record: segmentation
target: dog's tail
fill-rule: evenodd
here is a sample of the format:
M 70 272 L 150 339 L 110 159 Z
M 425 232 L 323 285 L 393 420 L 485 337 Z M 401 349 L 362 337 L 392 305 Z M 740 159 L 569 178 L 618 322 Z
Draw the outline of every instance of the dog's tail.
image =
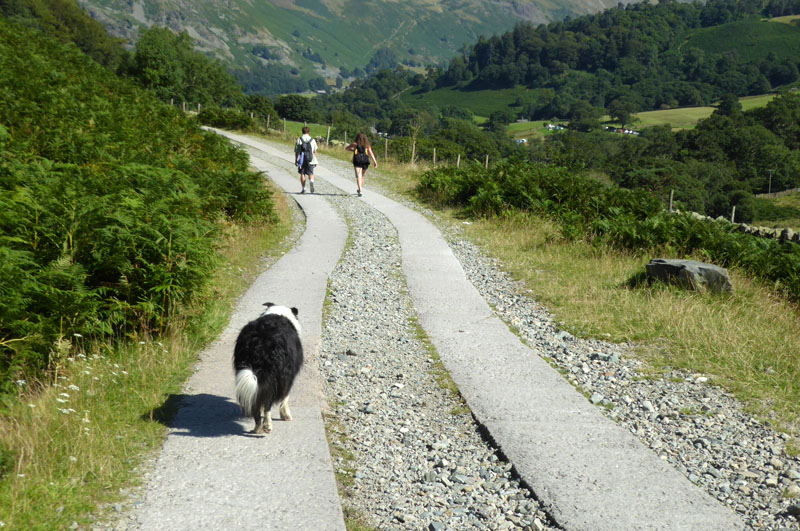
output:
M 235 379 L 235 389 L 236 399 L 242 409 L 244 416 L 252 416 L 255 408 L 258 395 L 258 381 L 256 376 L 252 370 L 246 368 L 237 371 Z

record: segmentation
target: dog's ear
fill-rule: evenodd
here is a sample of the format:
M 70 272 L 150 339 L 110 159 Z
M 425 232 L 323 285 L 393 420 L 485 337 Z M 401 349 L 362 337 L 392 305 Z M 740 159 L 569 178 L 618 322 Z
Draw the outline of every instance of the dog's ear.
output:
M 294 316 L 297 317 L 299 312 L 297 308 L 296 307 L 292 307 L 291 310 Z
M 263 303 L 263 307 L 264 306 L 268 308 L 269 308 L 275 305 L 271 302 L 265 302 L 267 303 Z

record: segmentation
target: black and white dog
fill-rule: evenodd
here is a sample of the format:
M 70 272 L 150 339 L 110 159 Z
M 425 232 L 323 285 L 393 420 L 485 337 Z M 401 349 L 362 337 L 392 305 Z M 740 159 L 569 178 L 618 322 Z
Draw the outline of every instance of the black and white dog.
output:
M 297 319 L 298 309 L 266 303 L 267 310 L 258 318 L 250 322 L 242 328 L 235 345 L 233 360 L 235 375 L 235 389 L 236 399 L 245 415 L 254 417 L 255 427 L 251 433 L 258 434 L 269 433 L 273 427 L 270 411 L 273 404 L 280 402 L 280 418 L 287 421 L 291 419 L 288 403 L 288 396 L 295 378 L 303 363 L 303 351 L 300 338 L 301 328 Z

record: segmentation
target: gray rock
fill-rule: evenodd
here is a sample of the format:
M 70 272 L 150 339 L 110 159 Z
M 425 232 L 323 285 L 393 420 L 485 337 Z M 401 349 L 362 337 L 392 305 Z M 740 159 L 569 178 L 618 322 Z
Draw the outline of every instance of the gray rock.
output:
M 719 293 L 732 291 L 732 285 L 726 269 L 713 265 L 691 260 L 667 259 L 660 258 L 651 260 L 646 266 L 647 275 L 651 278 L 675 284 L 687 288 L 701 291 L 706 289 Z

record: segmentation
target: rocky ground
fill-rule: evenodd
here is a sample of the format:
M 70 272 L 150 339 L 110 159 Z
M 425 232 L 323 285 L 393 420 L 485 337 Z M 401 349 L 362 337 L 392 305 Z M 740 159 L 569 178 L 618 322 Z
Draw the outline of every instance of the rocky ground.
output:
M 352 483 L 345 504 L 357 508 L 370 524 L 382 529 L 489 529 L 558 527 L 541 509 L 533 494 L 515 479 L 512 469 L 480 435 L 480 427 L 465 413 L 458 398 L 435 384 L 431 354 L 414 332 L 412 306 L 403 286 L 399 248 L 393 227 L 381 215 L 353 196 L 332 198 L 349 223 L 352 241 L 330 280 L 331 295 L 323 337 L 320 367 L 337 432 L 341 434 L 346 457 L 337 456 L 339 472 Z M 800 469 L 800 459 L 785 454 L 786 437 L 754 421 L 731 396 L 712 386 L 704 376 L 673 371 L 657 379 L 647 377 L 627 346 L 576 338 L 554 326 L 551 316 L 510 279 L 496 263 L 459 235 L 457 229 L 445 231 L 470 280 L 505 321 L 517 329 L 526 342 L 550 360 L 606 414 L 638 436 L 642 442 L 725 505 L 732 507 L 752 529 L 800 529 L 800 497 Z

